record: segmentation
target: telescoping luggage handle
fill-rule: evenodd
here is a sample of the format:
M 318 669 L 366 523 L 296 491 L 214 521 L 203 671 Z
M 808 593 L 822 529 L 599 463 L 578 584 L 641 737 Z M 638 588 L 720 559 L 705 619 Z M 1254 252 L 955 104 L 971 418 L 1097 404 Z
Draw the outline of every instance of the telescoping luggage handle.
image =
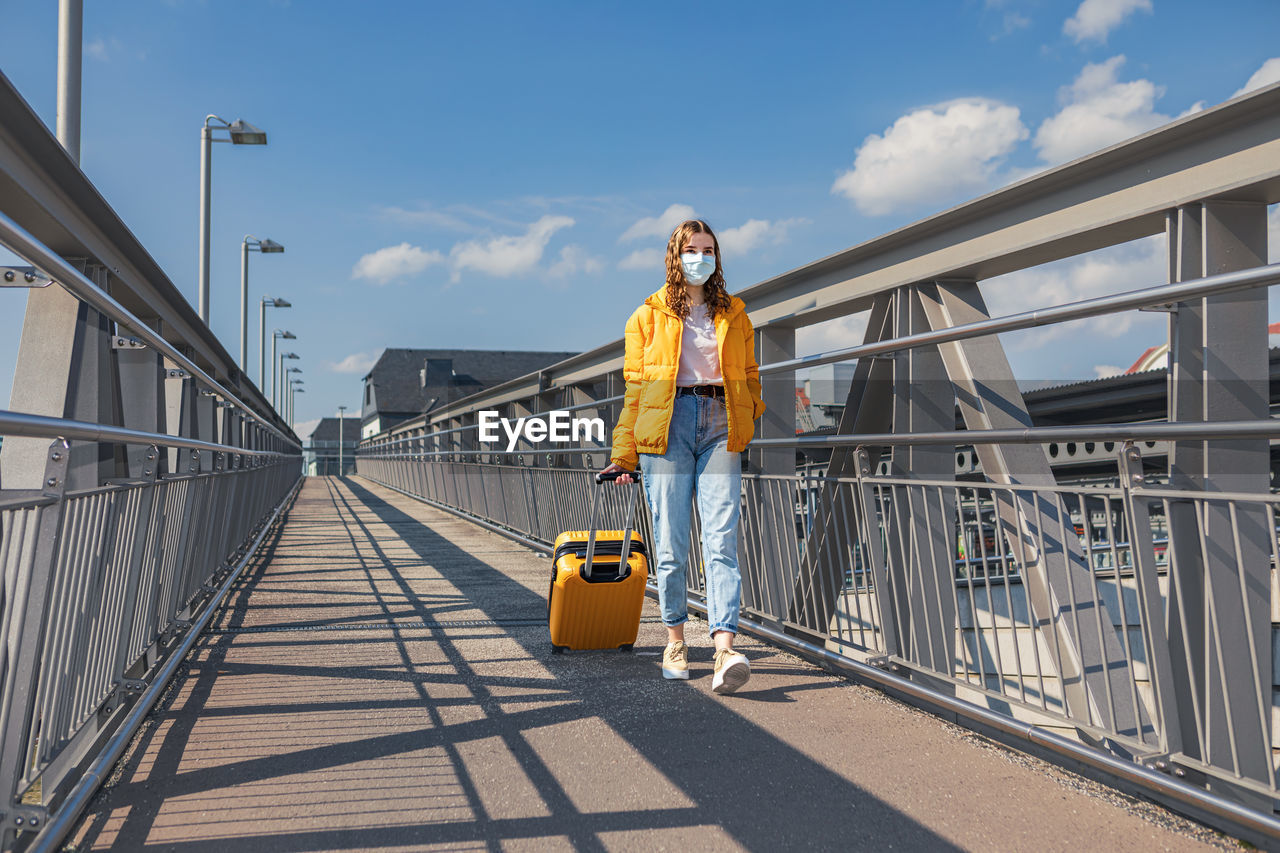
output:
M 634 480 L 634 488 L 630 489 L 631 495 L 626 516 L 624 538 L 619 564 L 619 574 L 628 565 L 635 513 L 638 497 L 638 489 L 641 478 L 641 471 L 631 472 L 623 471 L 595 474 L 596 487 L 592 491 L 592 500 L 588 530 L 588 540 L 583 573 L 589 579 L 591 575 L 597 528 L 597 513 L 602 483 L 609 481 L 615 481 L 624 474 L 629 474 Z

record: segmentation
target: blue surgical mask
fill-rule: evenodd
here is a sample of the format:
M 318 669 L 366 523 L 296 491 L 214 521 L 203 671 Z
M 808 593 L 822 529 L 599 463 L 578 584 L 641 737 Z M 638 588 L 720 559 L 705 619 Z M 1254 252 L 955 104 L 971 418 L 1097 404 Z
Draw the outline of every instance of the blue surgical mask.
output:
M 709 259 L 701 253 L 688 252 L 681 255 L 681 260 L 684 274 L 687 282 L 692 285 L 700 285 L 706 282 L 714 271 L 715 264 L 713 259 Z

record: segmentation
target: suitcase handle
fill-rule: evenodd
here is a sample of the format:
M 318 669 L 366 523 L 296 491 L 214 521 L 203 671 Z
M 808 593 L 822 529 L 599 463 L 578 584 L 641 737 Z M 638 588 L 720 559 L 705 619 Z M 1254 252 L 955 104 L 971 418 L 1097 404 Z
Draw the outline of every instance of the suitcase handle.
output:
M 638 470 L 636 471 L 617 471 L 605 473 L 599 471 L 595 476 L 595 482 L 599 484 L 607 482 L 615 481 L 625 474 L 631 476 L 635 482 L 639 482 L 642 478 L 642 472 Z
M 595 478 L 596 487 L 592 489 L 592 499 L 588 532 L 588 540 L 583 572 L 587 579 L 591 577 L 595 545 L 600 487 L 604 482 L 617 480 L 623 473 L 630 474 L 634 479 L 631 497 L 626 515 L 624 539 L 619 564 L 619 573 L 627 566 L 630 557 L 632 534 L 641 476 L 641 471 L 629 472 L 596 473 Z

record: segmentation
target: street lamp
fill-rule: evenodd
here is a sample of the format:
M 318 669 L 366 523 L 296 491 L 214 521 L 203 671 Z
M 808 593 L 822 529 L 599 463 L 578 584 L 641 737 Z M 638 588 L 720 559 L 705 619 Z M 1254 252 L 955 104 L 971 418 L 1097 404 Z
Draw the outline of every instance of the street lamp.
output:
M 284 299 L 265 296 L 261 299 L 260 310 L 260 365 L 258 381 L 258 388 L 265 393 L 265 352 L 266 344 L 265 321 L 266 307 L 281 307 L 285 308 L 292 307 L 290 302 Z M 274 365 L 274 354 L 273 356 L 273 367 Z
M 281 339 L 288 340 L 295 340 L 296 336 L 291 332 L 278 329 L 273 330 L 272 349 L 272 354 L 273 370 L 271 391 L 272 395 L 273 406 L 278 408 L 279 387 L 277 379 L 276 367 L 277 359 L 276 355 L 277 351 L 277 340 Z
M 286 419 L 292 428 L 294 424 L 294 393 L 303 391 L 300 387 L 303 382 L 301 379 L 290 379 L 288 383 L 289 394 L 288 398 Z
M 248 300 L 248 253 L 252 248 L 264 254 L 284 252 L 284 247 L 280 244 L 268 239 L 259 240 L 250 235 L 246 235 L 242 241 L 241 254 L 241 312 L 240 335 L 240 356 L 239 367 L 242 372 L 246 369 L 247 357 L 247 322 Z
M 205 119 L 201 131 L 199 269 L 199 312 L 202 320 L 207 326 L 209 322 L 209 276 L 211 197 L 211 143 L 216 142 L 230 142 L 237 145 L 267 145 L 267 139 L 264 131 L 242 120 L 231 123 L 211 113 Z M 228 139 L 214 138 L 214 130 L 227 130 Z
M 339 463 L 338 476 L 343 477 L 344 453 L 344 447 L 343 443 L 344 437 L 344 423 L 346 406 L 338 406 L 339 420 Z
M 273 369 L 278 369 L 279 373 L 280 381 L 276 381 L 276 375 L 273 371 L 273 405 L 279 413 L 284 405 L 285 388 L 279 386 L 283 385 L 284 375 L 284 368 L 283 361 L 286 359 L 297 359 L 300 357 L 295 353 L 281 353 L 279 358 L 273 366 Z
M 298 373 L 302 373 L 302 369 L 295 366 L 290 368 L 282 375 L 288 382 L 287 388 L 291 391 L 295 383 L 300 385 L 303 380 L 290 378 L 287 374 Z M 293 417 L 293 400 L 291 395 L 286 402 L 283 398 L 281 403 L 285 406 L 286 418 L 292 425 Z

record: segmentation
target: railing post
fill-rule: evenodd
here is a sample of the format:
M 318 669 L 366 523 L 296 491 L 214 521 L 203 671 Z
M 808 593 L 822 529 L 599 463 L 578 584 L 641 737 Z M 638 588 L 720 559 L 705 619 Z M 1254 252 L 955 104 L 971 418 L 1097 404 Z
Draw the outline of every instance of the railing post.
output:
M 891 579 L 903 654 L 927 669 L 951 678 L 955 670 L 956 613 L 953 526 L 956 515 L 954 493 L 944 489 L 936 507 L 927 488 L 895 485 L 892 489 L 892 526 L 886 529 L 890 552 L 899 558 L 889 563 L 904 574 Z M 943 432 L 955 430 L 955 394 L 937 346 L 915 348 L 896 354 L 893 360 L 893 428 L 896 433 Z M 950 481 L 954 475 L 953 447 L 894 447 L 891 456 L 892 477 Z M 917 285 L 897 290 L 894 311 L 895 338 L 930 330 Z M 951 691 L 950 682 L 936 686 Z
M 0 654 L 7 658 L 0 671 L 6 679 L 0 688 L 0 790 L 5 797 L 2 839 L 6 844 L 11 837 L 14 819 L 25 814 L 19 801 L 25 787 L 30 766 L 30 752 L 35 742 L 38 723 L 36 716 L 36 689 L 40 676 L 53 574 L 60 550 L 63 518 L 71 457 L 69 444 L 60 438 L 47 447 L 41 488 L 52 503 L 38 509 L 34 554 L 30 560 L 19 562 L 11 588 L 13 592 L 10 632 L 0 647 Z M 25 819 L 25 825 L 30 826 L 30 817 L 37 813 L 33 810 Z M 12 649 L 16 656 L 8 657 Z
M 1139 449 L 1131 441 L 1124 443 L 1119 455 L 1119 472 L 1139 609 L 1160 744 L 1160 749 L 1167 753 L 1182 751 L 1181 711 L 1178 704 L 1165 621 L 1164 599 L 1161 595 L 1152 532 L 1149 500 L 1141 492 L 1144 485 L 1143 463 Z M 1117 591 L 1121 607 L 1124 607 L 1124 593 L 1117 565 Z
M 779 550 L 789 549 L 791 553 L 779 559 L 761 561 L 759 572 L 743 573 L 743 604 L 780 620 L 790 619 L 795 593 L 796 557 L 800 544 L 797 540 L 793 501 L 766 501 L 759 509 L 758 534 L 760 547 L 775 542 Z M 761 376 L 762 395 L 766 410 L 755 428 L 760 438 L 794 438 L 796 434 L 796 399 L 794 374 L 787 372 Z M 759 365 L 795 358 L 795 329 L 772 326 L 756 331 L 755 356 Z M 795 451 L 792 447 L 748 450 L 748 464 L 754 473 L 795 478 Z M 740 552 L 749 546 L 744 537 L 745 527 L 740 524 L 738 547 Z
M 1182 715 L 1182 749 L 1187 755 L 1223 771 L 1268 785 L 1272 784 L 1270 715 L 1258 713 L 1260 699 L 1269 699 L 1272 674 L 1270 624 L 1270 559 L 1274 534 L 1261 507 L 1238 506 L 1234 525 L 1227 502 L 1196 501 L 1174 502 L 1170 507 L 1170 557 L 1169 634 L 1175 688 L 1182 708 L 1198 708 L 1204 730 L 1197 731 L 1195 715 Z M 1256 289 L 1179 303 L 1170 317 L 1169 421 L 1264 419 L 1269 416 L 1267 290 Z M 1250 202 L 1208 202 L 1180 207 L 1170 221 L 1171 276 L 1178 281 L 1264 265 L 1267 259 L 1267 205 Z M 1270 453 L 1266 439 L 1174 442 L 1170 455 L 1170 486 L 1211 496 L 1217 491 L 1269 494 Z M 1271 809 L 1271 798 L 1240 790 L 1228 780 L 1211 780 L 1210 788 L 1227 792 L 1255 808 Z

